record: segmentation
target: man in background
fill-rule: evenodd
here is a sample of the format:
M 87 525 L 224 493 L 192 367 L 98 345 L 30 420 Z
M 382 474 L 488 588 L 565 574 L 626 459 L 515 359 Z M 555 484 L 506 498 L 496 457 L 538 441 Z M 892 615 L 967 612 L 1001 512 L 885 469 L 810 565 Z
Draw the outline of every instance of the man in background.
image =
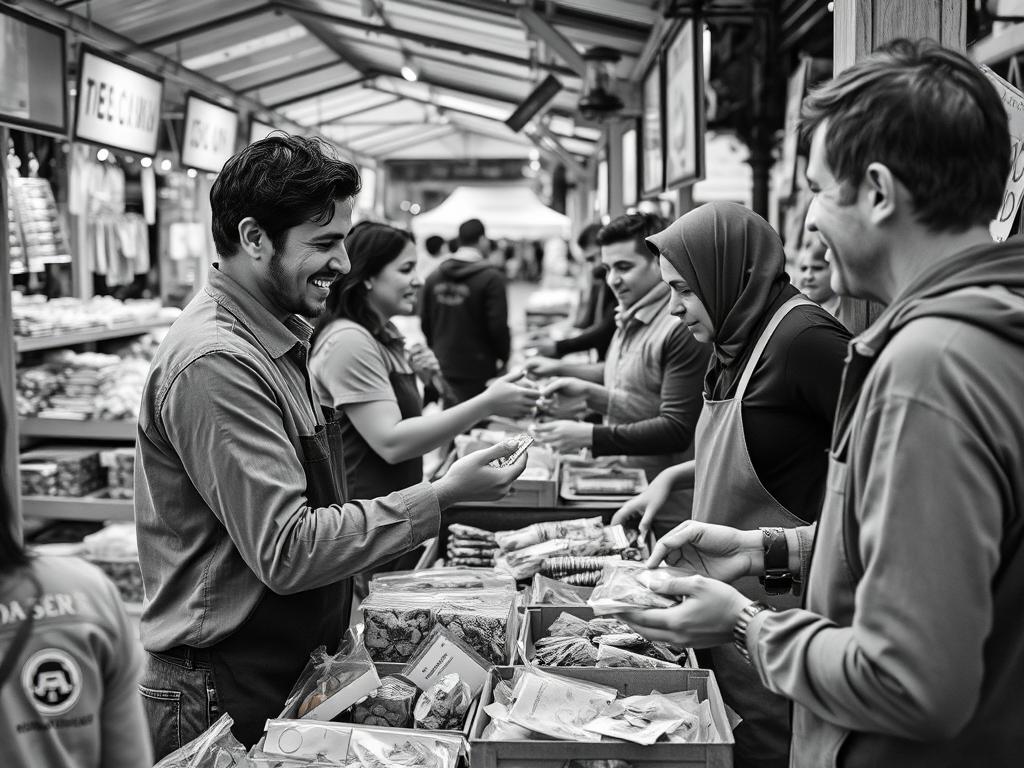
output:
M 460 225 L 458 237 L 459 248 L 428 276 L 423 289 L 420 311 L 421 325 L 427 344 L 434 352 L 440 364 L 446 387 L 444 406 L 451 407 L 483 392 L 488 381 L 503 371 L 508 360 L 510 349 L 505 273 L 485 258 L 491 246 L 483 224 L 479 219 L 471 219 Z

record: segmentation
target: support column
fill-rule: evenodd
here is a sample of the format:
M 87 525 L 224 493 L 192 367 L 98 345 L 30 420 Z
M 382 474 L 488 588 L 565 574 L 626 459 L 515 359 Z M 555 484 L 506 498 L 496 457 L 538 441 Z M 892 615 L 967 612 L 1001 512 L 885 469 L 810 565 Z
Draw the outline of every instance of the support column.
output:
M 966 4 L 959 0 L 834 0 L 834 42 L 833 73 L 838 74 L 881 45 L 895 38 L 904 37 L 911 39 L 932 38 L 949 48 L 965 53 L 966 45 Z M 839 318 L 855 334 L 860 333 L 877 318 L 883 309 L 882 305 L 872 302 L 843 298 Z
M 8 200 L 7 188 L 9 183 L 6 173 L 8 130 L 0 126 L 0 146 L 3 150 L 0 154 L 0 281 L 0 384 L 0 417 L 4 422 L 0 434 L 0 477 L 2 481 L 2 491 L 6 496 L 13 512 L 12 519 L 0 522 L 12 527 L 17 538 L 21 536 L 21 524 L 18 464 L 17 415 L 15 400 L 15 366 L 16 358 L 12 314 L 12 289 L 8 240 L 7 204 Z

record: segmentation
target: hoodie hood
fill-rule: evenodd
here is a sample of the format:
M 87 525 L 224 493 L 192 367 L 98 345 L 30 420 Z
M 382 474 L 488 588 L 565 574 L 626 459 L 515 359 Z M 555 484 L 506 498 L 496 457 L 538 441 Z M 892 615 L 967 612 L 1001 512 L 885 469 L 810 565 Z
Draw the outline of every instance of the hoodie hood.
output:
M 912 321 L 924 317 L 946 317 L 979 326 L 1024 347 L 1024 239 L 1015 237 L 1002 243 L 985 244 L 968 249 L 945 260 L 923 273 L 898 296 L 872 325 L 854 341 L 859 353 L 866 356 L 875 356 L 899 330 Z
M 441 264 L 439 268 L 442 275 L 448 280 L 463 281 L 474 275 L 487 270 L 498 268 L 486 260 L 471 262 L 455 259 L 448 259 Z

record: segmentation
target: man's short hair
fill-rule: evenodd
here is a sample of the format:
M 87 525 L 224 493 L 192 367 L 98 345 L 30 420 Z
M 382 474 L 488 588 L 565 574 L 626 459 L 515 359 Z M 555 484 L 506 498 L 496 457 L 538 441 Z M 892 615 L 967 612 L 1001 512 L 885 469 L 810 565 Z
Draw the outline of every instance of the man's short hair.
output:
M 445 240 L 440 236 L 436 235 L 431 235 L 425 241 L 425 249 L 430 256 L 436 256 L 440 254 L 442 248 L 445 244 Z
M 843 185 L 841 204 L 852 203 L 869 163 L 878 162 L 887 166 L 912 195 L 917 221 L 933 230 L 960 232 L 976 225 L 986 225 L 997 215 L 1011 162 L 1008 118 L 995 89 L 978 67 L 963 56 L 929 40 L 912 41 L 897 38 L 810 93 L 804 101 L 801 114 L 801 134 L 807 142 L 819 126 L 827 122 L 824 150 L 833 176 Z
M 322 140 L 275 132 L 266 138 L 250 144 L 227 161 L 211 188 L 212 234 L 218 254 L 225 259 L 236 253 L 240 244 L 238 226 L 242 218 L 253 217 L 267 234 L 276 251 L 282 247 L 288 230 L 307 221 L 325 224 L 333 218 L 335 202 L 356 196 L 360 189 L 360 176 L 355 166 L 338 158 L 333 149 Z
M 632 240 L 637 253 L 648 258 L 654 258 L 645 242 L 646 238 L 659 232 L 666 228 L 667 222 L 658 214 L 637 212 L 618 216 L 598 231 L 596 237 L 597 243 L 601 246 L 605 246 Z
M 597 234 L 602 228 L 599 223 L 590 223 L 583 228 L 576 241 L 578 246 L 583 252 L 587 252 L 594 248 L 598 245 L 597 240 Z
M 485 229 L 483 223 L 478 219 L 474 218 L 466 221 L 460 225 L 458 232 L 458 241 L 460 246 L 476 246 L 485 234 Z

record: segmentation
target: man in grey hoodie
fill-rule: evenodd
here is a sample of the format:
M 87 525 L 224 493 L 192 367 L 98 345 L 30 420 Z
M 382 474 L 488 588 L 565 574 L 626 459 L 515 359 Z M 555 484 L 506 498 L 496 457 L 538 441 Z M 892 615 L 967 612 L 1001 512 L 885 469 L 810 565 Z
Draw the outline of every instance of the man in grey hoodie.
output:
M 649 565 L 664 561 L 696 575 L 648 572 L 650 587 L 686 599 L 677 607 L 627 615 L 645 636 L 704 647 L 733 642 L 750 660 L 766 687 L 793 700 L 792 766 L 1019 766 L 1024 746 L 1024 479 L 1024 243 L 993 243 L 987 227 L 1001 204 L 1011 156 L 1006 114 L 995 89 L 973 62 L 930 41 L 895 40 L 807 97 L 803 117 L 811 142 L 807 175 L 814 196 L 807 221 L 830 249 L 837 292 L 889 305 L 873 326 L 851 342 L 832 443 L 827 493 L 817 529 L 742 531 L 687 521 L 658 542 Z M 806 584 L 803 608 L 776 612 L 746 598 L 726 583 L 746 575 L 762 575 L 772 590 Z

